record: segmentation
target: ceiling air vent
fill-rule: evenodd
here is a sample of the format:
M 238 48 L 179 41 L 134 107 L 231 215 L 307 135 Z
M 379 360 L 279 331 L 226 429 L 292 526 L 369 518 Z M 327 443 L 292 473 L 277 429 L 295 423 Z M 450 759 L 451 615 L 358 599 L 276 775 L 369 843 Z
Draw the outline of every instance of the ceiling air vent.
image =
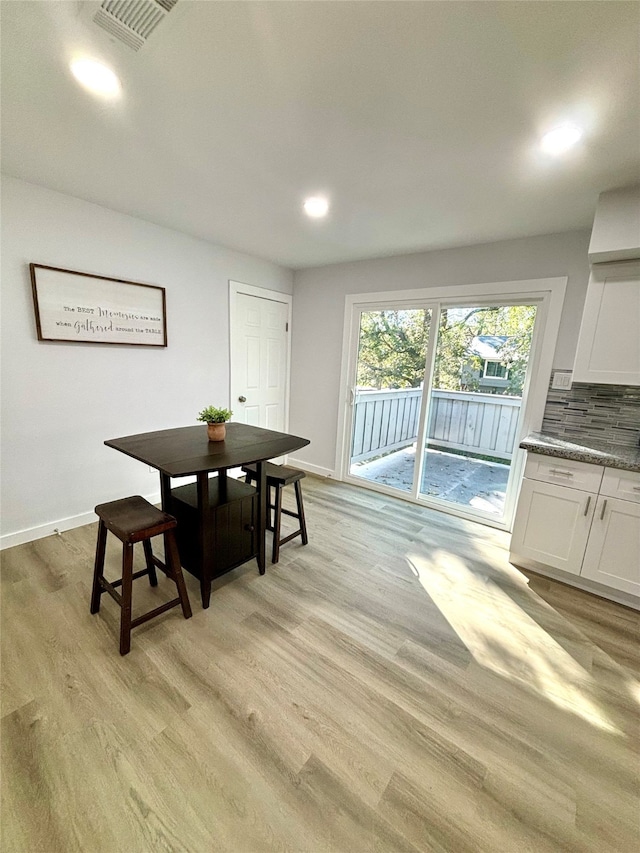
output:
M 174 7 L 179 0 L 104 0 L 93 17 L 93 21 L 100 27 L 132 49 L 136 51 L 145 44 L 148 38 L 158 25 Z

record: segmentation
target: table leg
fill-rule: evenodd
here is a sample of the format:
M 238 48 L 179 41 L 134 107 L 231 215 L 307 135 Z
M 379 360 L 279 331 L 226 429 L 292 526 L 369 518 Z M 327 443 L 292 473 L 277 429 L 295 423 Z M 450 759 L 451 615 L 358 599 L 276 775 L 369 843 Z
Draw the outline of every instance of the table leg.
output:
M 228 494 L 227 489 L 227 469 L 222 469 L 218 471 L 218 479 L 219 497 L 220 503 L 226 503 Z
M 210 523 L 209 500 L 209 475 L 205 472 L 197 474 L 198 518 L 198 528 L 200 563 L 200 583 L 203 609 L 209 608 L 211 590 L 212 564 L 214 559 L 212 535 L 213 531 Z
M 260 575 L 264 575 L 266 570 L 266 561 L 265 557 L 266 551 L 265 534 L 267 518 L 267 495 L 266 464 L 263 462 L 257 462 L 256 467 L 256 471 L 258 498 L 258 517 L 257 521 L 258 547 L 257 560 Z
M 171 515 L 171 480 L 169 476 L 161 472 L 160 473 L 160 482 L 161 506 L 163 511 Z M 165 559 L 165 567 L 167 560 L 167 556 L 169 552 L 169 546 L 167 534 L 163 534 L 163 538 Z
M 169 476 L 163 473 L 160 473 L 161 506 L 164 512 L 171 513 L 171 481 Z

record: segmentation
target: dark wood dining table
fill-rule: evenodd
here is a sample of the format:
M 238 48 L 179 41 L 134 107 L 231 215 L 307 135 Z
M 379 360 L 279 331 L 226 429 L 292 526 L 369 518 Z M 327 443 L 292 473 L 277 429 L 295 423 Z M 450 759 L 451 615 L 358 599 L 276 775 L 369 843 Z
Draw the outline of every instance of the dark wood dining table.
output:
M 162 430 L 106 440 L 104 444 L 159 470 L 162 506 L 163 510 L 178 517 L 178 542 L 182 565 L 200 580 L 203 608 L 209 607 L 212 579 L 251 558 L 256 557 L 260 574 L 265 574 L 265 534 L 267 518 L 267 494 L 265 462 L 302 448 L 310 443 L 308 439 L 245 424 L 232 422 L 227 424 L 225 441 L 208 441 L 206 426 L 200 425 Z M 227 470 L 255 462 L 257 479 L 256 490 L 227 476 Z M 172 488 L 171 479 L 196 475 L 195 485 Z M 245 542 L 244 551 L 232 546 L 241 540 Z M 211 472 L 217 472 L 218 477 L 210 477 Z M 221 561 L 220 553 L 227 555 Z

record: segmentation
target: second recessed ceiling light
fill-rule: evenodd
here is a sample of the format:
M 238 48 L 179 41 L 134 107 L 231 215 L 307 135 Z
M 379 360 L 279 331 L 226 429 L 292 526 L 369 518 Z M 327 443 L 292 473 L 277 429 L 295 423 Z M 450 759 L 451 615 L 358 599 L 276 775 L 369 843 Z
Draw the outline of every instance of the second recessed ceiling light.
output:
M 545 152 L 552 154 L 560 154 L 574 146 L 581 138 L 583 133 L 579 127 L 571 124 L 564 124 L 551 130 L 542 137 L 541 146 Z
M 115 97 L 121 93 L 120 81 L 113 71 L 98 61 L 91 59 L 77 59 L 70 63 L 71 70 L 74 76 L 83 87 L 95 94 L 105 97 Z
M 327 214 L 329 207 L 328 201 L 324 198 L 320 197 L 310 197 L 305 200 L 303 207 L 308 216 L 314 218 L 319 218 L 323 217 Z

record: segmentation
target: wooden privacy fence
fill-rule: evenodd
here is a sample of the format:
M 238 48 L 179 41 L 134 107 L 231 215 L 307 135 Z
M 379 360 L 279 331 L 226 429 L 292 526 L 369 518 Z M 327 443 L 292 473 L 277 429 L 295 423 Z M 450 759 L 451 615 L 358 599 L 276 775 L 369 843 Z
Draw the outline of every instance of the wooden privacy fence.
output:
M 431 447 L 446 448 L 510 460 L 516 437 L 521 398 L 481 393 L 433 390 L 429 415 L 428 440 Z M 358 462 L 411 445 L 416 441 L 422 393 L 422 389 L 377 390 L 356 392 L 351 463 Z

